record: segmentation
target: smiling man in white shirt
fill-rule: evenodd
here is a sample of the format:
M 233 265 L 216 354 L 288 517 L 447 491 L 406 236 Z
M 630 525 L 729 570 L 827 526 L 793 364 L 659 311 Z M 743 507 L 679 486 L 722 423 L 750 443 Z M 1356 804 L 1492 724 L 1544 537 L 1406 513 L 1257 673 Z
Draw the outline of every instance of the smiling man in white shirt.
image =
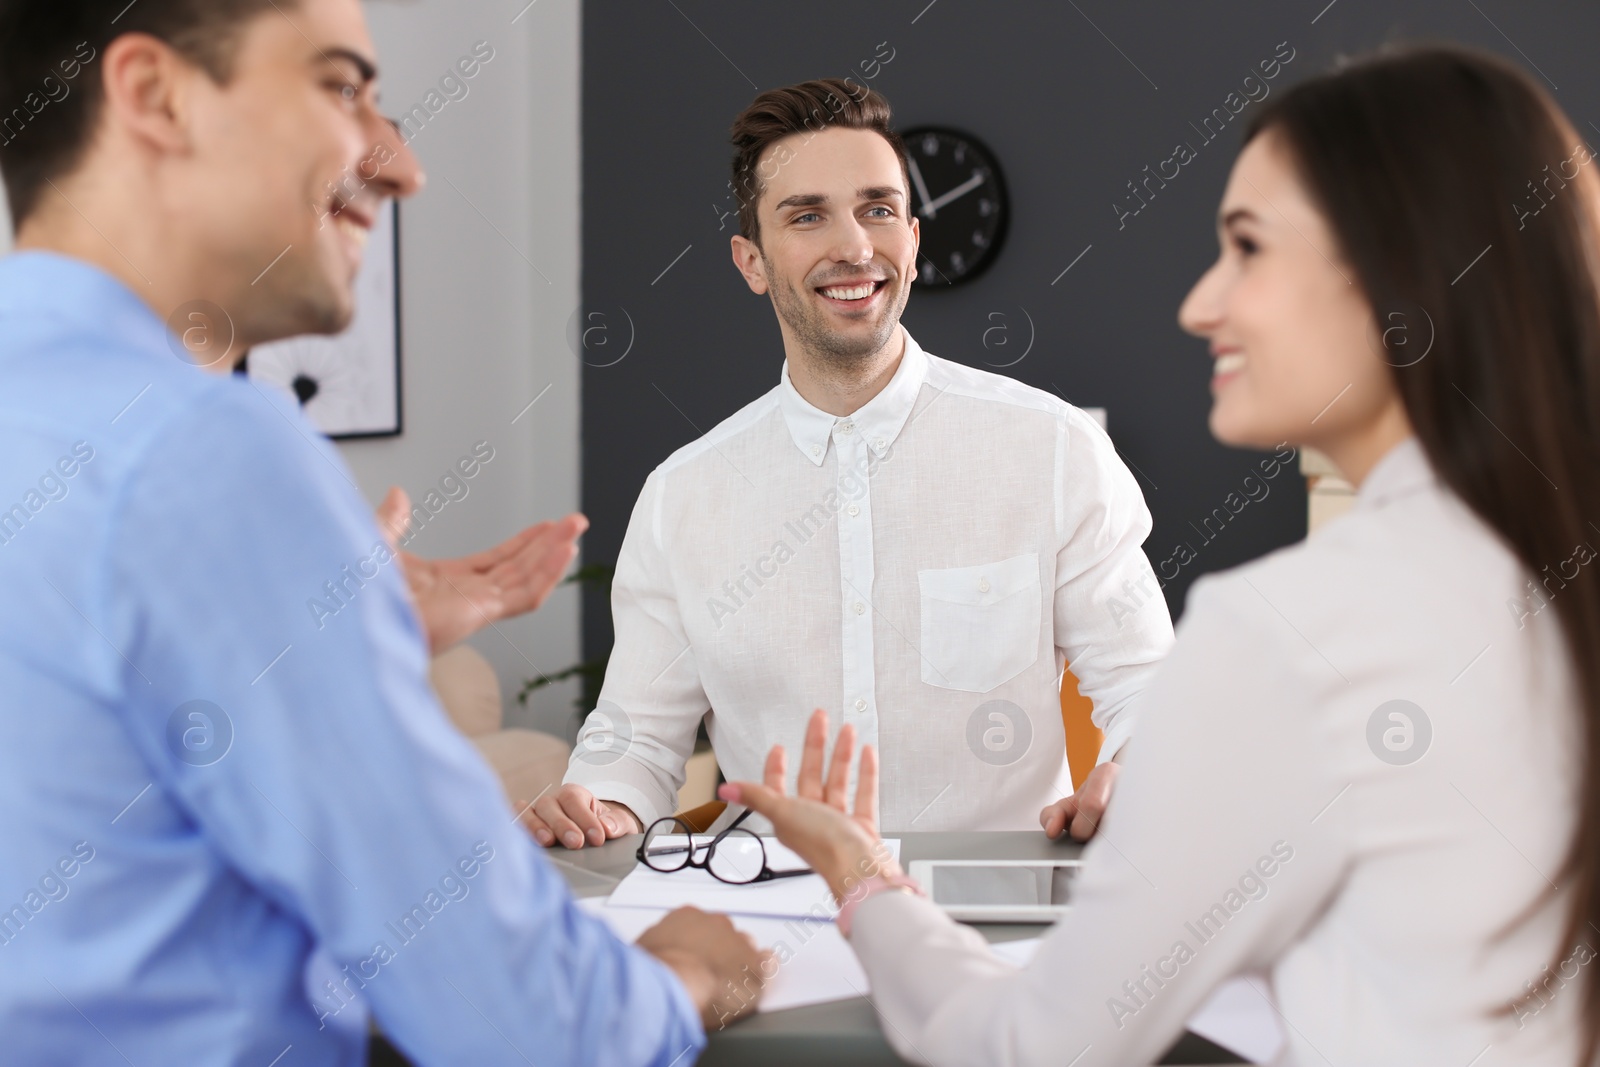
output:
M 1053 395 L 927 354 L 899 324 L 915 274 L 919 236 L 903 151 L 881 95 L 831 79 L 762 93 L 733 125 L 741 234 L 732 238 L 732 258 L 753 292 L 771 296 L 787 355 L 779 385 L 661 463 L 643 486 L 617 564 L 612 595 L 616 641 L 597 708 L 584 727 L 562 788 L 538 798 L 524 819 L 541 844 L 596 845 L 671 814 L 703 718 L 726 777 L 758 779 L 769 747 L 797 743 L 818 705 L 882 754 L 880 809 L 884 831 L 1065 828 L 1081 838 L 1093 833 L 1118 771 L 1111 761 L 1135 730 L 1131 704 L 1172 642 L 1172 625 L 1142 547 L 1152 522 L 1138 485 L 1092 418 Z M 1105 735 L 1099 765 L 1073 797 L 1058 691 L 1069 661 Z M 1131 615 L 1110 606 L 1129 586 L 1145 589 L 1145 606 Z

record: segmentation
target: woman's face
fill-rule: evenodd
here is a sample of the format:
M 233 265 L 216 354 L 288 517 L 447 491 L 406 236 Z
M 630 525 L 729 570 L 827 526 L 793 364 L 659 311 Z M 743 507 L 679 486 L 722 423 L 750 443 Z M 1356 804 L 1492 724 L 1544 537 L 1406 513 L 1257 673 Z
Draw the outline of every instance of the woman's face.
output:
M 1250 141 L 1235 164 L 1219 211 L 1220 256 L 1187 296 L 1179 312 L 1180 325 L 1190 333 L 1209 339 L 1213 367 L 1210 430 L 1218 440 L 1234 446 L 1268 448 L 1284 442 L 1309 445 L 1325 452 L 1355 481 L 1408 429 L 1389 365 L 1402 361 L 1386 355 L 1371 308 L 1339 250 L 1328 225 L 1303 188 L 1279 139 L 1269 130 Z M 1390 328 L 1391 354 L 1399 336 Z

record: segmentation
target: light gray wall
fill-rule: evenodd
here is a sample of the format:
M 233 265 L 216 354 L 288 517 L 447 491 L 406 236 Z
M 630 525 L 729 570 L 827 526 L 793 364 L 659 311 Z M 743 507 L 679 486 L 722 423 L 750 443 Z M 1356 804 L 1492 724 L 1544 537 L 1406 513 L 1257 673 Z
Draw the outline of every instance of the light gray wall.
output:
M 576 0 L 501 0 L 374 0 L 366 8 L 380 59 L 383 107 L 396 116 L 422 102 L 450 67 L 482 40 L 495 50 L 462 99 L 449 101 L 410 141 L 428 175 L 427 189 L 400 208 L 404 431 L 398 438 L 346 442 L 341 448 L 369 499 L 375 503 L 391 483 L 418 497 L 479 439 L 492 443 L 496 457 L 471 484 L 469 496 L 446 507 L 409 546 L 423 556 L 456 555 L 487 547 L 532 522 L 579 508 L 579 365 L 566 345 L 566 322 L 579 303 L 580 13 Z M 494 663 L 506 695 L 507 721 L 572 735 L 571 685 L 541 690 L 525 710 L 512 699 L 523 679 L 578 661 L 578 596 L 571 586 L 560 588 L 538 613 L 485 631 L 471 642 Z
M 496 456 L 471 483 L 467 498 L 447 505 L 408 547 L 424 556 L 456 556 L 495 544 L 531 522 L 576 510 L 579 505 L 579 365 L 566 344 L 566 323 L 579 303 L 580 11 L 576 0 L 490 0 L 372 0 L 366 9 L 380 58 L 383 102 L 390 115 L 408 111 L 480 40 L 495 50 L 462 99 L 449 101 L 410 142 L 428 174 L 428 187 L 400 209 L 404 430 L 400 437 L 346 442 L 340 446 L 367 497 L 374 505 L 393 483 L 419 498 L 477 441 L 490 441 Z M 573 683 L 541 690 L 525 709 L 513 699 L 524 678 L 569 666 L 579 658 L 579 598 L 571 586 L 560 588 L 537 614 L 503 624 L 471 640 L 493 662 L 505 693 L 508 724 L 532 726 L 571 737 L 577 727 L 570 703 L 578 691 Z M 11 249 L 9 223 L 0 228 L 0 255 Z M 0 221 L 8 220 L 0 192 Z

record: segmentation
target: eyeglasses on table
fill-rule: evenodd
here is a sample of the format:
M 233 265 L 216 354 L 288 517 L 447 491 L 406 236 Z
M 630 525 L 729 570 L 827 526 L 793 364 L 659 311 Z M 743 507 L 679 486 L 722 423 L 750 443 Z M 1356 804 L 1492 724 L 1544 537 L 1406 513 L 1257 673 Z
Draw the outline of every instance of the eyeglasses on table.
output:
M 703 833 L 697 834 L 681 819 L 671 816 L 656 820 L 646 829 L 644 839 L 636 853 L 637 859 L 652 870 L 669 873 L 691 867 L 705 870 L 719 881 L 735 885 L 750 884 L 813 873 L 810 868 L 775 870 L 768 865 L 764 839 L 741 826 L 753 812 L 747 809 L 717 835 L 709 837 Z

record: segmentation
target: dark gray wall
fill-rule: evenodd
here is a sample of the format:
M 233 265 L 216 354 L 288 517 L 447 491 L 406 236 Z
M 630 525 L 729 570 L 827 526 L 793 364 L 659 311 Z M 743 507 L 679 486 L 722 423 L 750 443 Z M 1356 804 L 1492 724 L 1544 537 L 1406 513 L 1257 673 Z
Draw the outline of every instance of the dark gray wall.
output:
M 1214 213 L 1251 104 L 1209 145 L 1192 129 L 1284 41 L 1296 54 L 1271 85 L 1274 90 L 1329 66 L 1335 57 L 1397 39 L 1448 39 L 1496 50 L 1539 70 L 1582 131 L 1600 138 L 1600 90 L 1591 52 L 1600 35 L 1600 5 L 1516 0 L 1167 2 L 944 0 L 761 2 L 746 0 L 589 1 L 584 7 L 583 296 L 589 329 L 583 381 L 583 505 L 594 524 L 584 543 L 587 562 L 614 562 L 637 491 L 657 462 L 775 384 L 784 353 L 771 304 L 750 294 L 729 261 L 728 124 L 757 90 L 822 76 L 866 76 L 894 104 L 898 126 L 941 124 L 970 130 L 997 152 L 1014 210 L 1009 236 L 993 268 L 971 284 L 945 292 L 914 291 L 904 321 L 924 348 L 974 366 L 1008 362 L 1023 350 L 1031 317 L 1035 336 L 1028 357 L 1003 372 L 1084 405 L 1109 408 L 1111 436 L 1139 479 L 1156 519 L 1146 551 L 1157 564 L 1185 542 L 1198 554 L 1165 589 L 1175 617 L 1194 578 L 1304 537 L 1304 482 L 1290 470 L 1209 543 L 1193 528 L 1250 474 L 1260 456 L 1221 447 L 1207 433 L 1209 359 L 1203 344 L 1177 329 L 1175 309 L 1216 253 Z M 1198 157 L 1120 229 L 1114 205 L 1182 140 L 1198 148 Z M 592 656 L 610 646 L 609 607 L 593 594 L 585 602 L 585 648 Z M 985 331 L 1004 322 L 1008 347 L 984 347 Z M 879 69 L 861 64 L 893 48 L 893 60 Z

